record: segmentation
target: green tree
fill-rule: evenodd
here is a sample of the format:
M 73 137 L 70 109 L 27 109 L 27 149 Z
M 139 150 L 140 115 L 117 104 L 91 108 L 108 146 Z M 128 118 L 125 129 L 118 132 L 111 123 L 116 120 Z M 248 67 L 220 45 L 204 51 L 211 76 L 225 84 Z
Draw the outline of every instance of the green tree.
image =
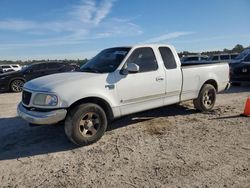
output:
M 243 45 L 237 44 L 232 50 L 233 53 L 239 53 L 243 51 L 244 49 Z

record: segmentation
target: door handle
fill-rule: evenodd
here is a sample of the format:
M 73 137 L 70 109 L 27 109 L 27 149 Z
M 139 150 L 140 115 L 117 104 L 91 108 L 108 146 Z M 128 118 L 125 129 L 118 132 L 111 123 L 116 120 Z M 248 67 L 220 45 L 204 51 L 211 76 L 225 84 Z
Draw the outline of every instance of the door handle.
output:
M 162 77 L 156 77 L 156 81 L 163 81 L 165 79 Z

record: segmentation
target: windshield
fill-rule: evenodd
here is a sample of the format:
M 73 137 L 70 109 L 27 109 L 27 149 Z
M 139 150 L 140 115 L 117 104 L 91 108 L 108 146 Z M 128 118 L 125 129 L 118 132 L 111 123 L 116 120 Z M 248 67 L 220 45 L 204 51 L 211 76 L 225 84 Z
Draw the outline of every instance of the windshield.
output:
M 247 51 L 243 51 L 243 52 L 239 54 L 236 58 L 233 59 L 235 60 L 240 60 L 244 58 L 248 53 Z
M 118 67 L 126 56 L 130 50 L 132 48 L 123 47 L 121 48 L 114 48 L 106 49 L 102 51 L 92 59 L 82 66 L 80 69 L 81 72 L 86 72 L 103 73 L 107 73 L 114 72 Z
M 31 66 L 32 65 L 28 65 L 24 66 L 21 70 L 21 72 L 25 73 Z

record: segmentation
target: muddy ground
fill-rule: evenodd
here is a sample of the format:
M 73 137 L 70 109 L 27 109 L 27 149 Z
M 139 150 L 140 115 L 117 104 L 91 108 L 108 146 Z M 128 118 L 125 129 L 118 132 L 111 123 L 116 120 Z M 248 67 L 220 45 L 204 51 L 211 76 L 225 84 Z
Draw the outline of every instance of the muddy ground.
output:
M 85 147 L 77 148 L 69 142 L 64 134 L 63 126 L 51 126 L 29 127 L 27 123 L 16 117 L 16 107 L 22 95 L 10 93 L 0 94 L 0 187 L 132 187 L 250 187 L 250 118 L 238 116 L 243 112 L 245 100 L 250 94 L 250 85 L 239 87 L 233 87 L 228 92 L 218 95 L 216 106 L 211 113 L 198 113 L 193 108 L 192 102 L 187 102 L 180 104 L 140 113 L 117 120 L 113 123 L 111 128 L 98 143 Z

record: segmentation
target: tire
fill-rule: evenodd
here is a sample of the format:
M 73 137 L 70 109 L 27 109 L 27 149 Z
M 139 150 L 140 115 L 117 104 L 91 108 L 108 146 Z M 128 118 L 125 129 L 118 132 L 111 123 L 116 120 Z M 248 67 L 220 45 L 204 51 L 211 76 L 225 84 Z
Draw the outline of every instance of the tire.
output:
M 83 146 L 91 144 L 99 140 L 104 134 L 107 128 L 107 118 L 105 113 L 103 109 L 99 106 L 95 104 L 91 103 L 86 103 L 77 106 L 69 112 L 69 113 L 66 118 L 65 123 L 65 133 L 70 141 L 79 146 Z
M 23 80 L 17 79 L 15 80 L 13 80 L 10 84 L 10 90 L 13 92 L 21 92 L 24 84 L 25 82 Z
M 215 104 L 216 100 L 216 90 L 214 86 L 210 84 L 205 84 L 200 91 L 198 98 L 193 100 L 194 107 L 198 110 L 202 112 L 204 112 L 211 111 L 213 108 Z

